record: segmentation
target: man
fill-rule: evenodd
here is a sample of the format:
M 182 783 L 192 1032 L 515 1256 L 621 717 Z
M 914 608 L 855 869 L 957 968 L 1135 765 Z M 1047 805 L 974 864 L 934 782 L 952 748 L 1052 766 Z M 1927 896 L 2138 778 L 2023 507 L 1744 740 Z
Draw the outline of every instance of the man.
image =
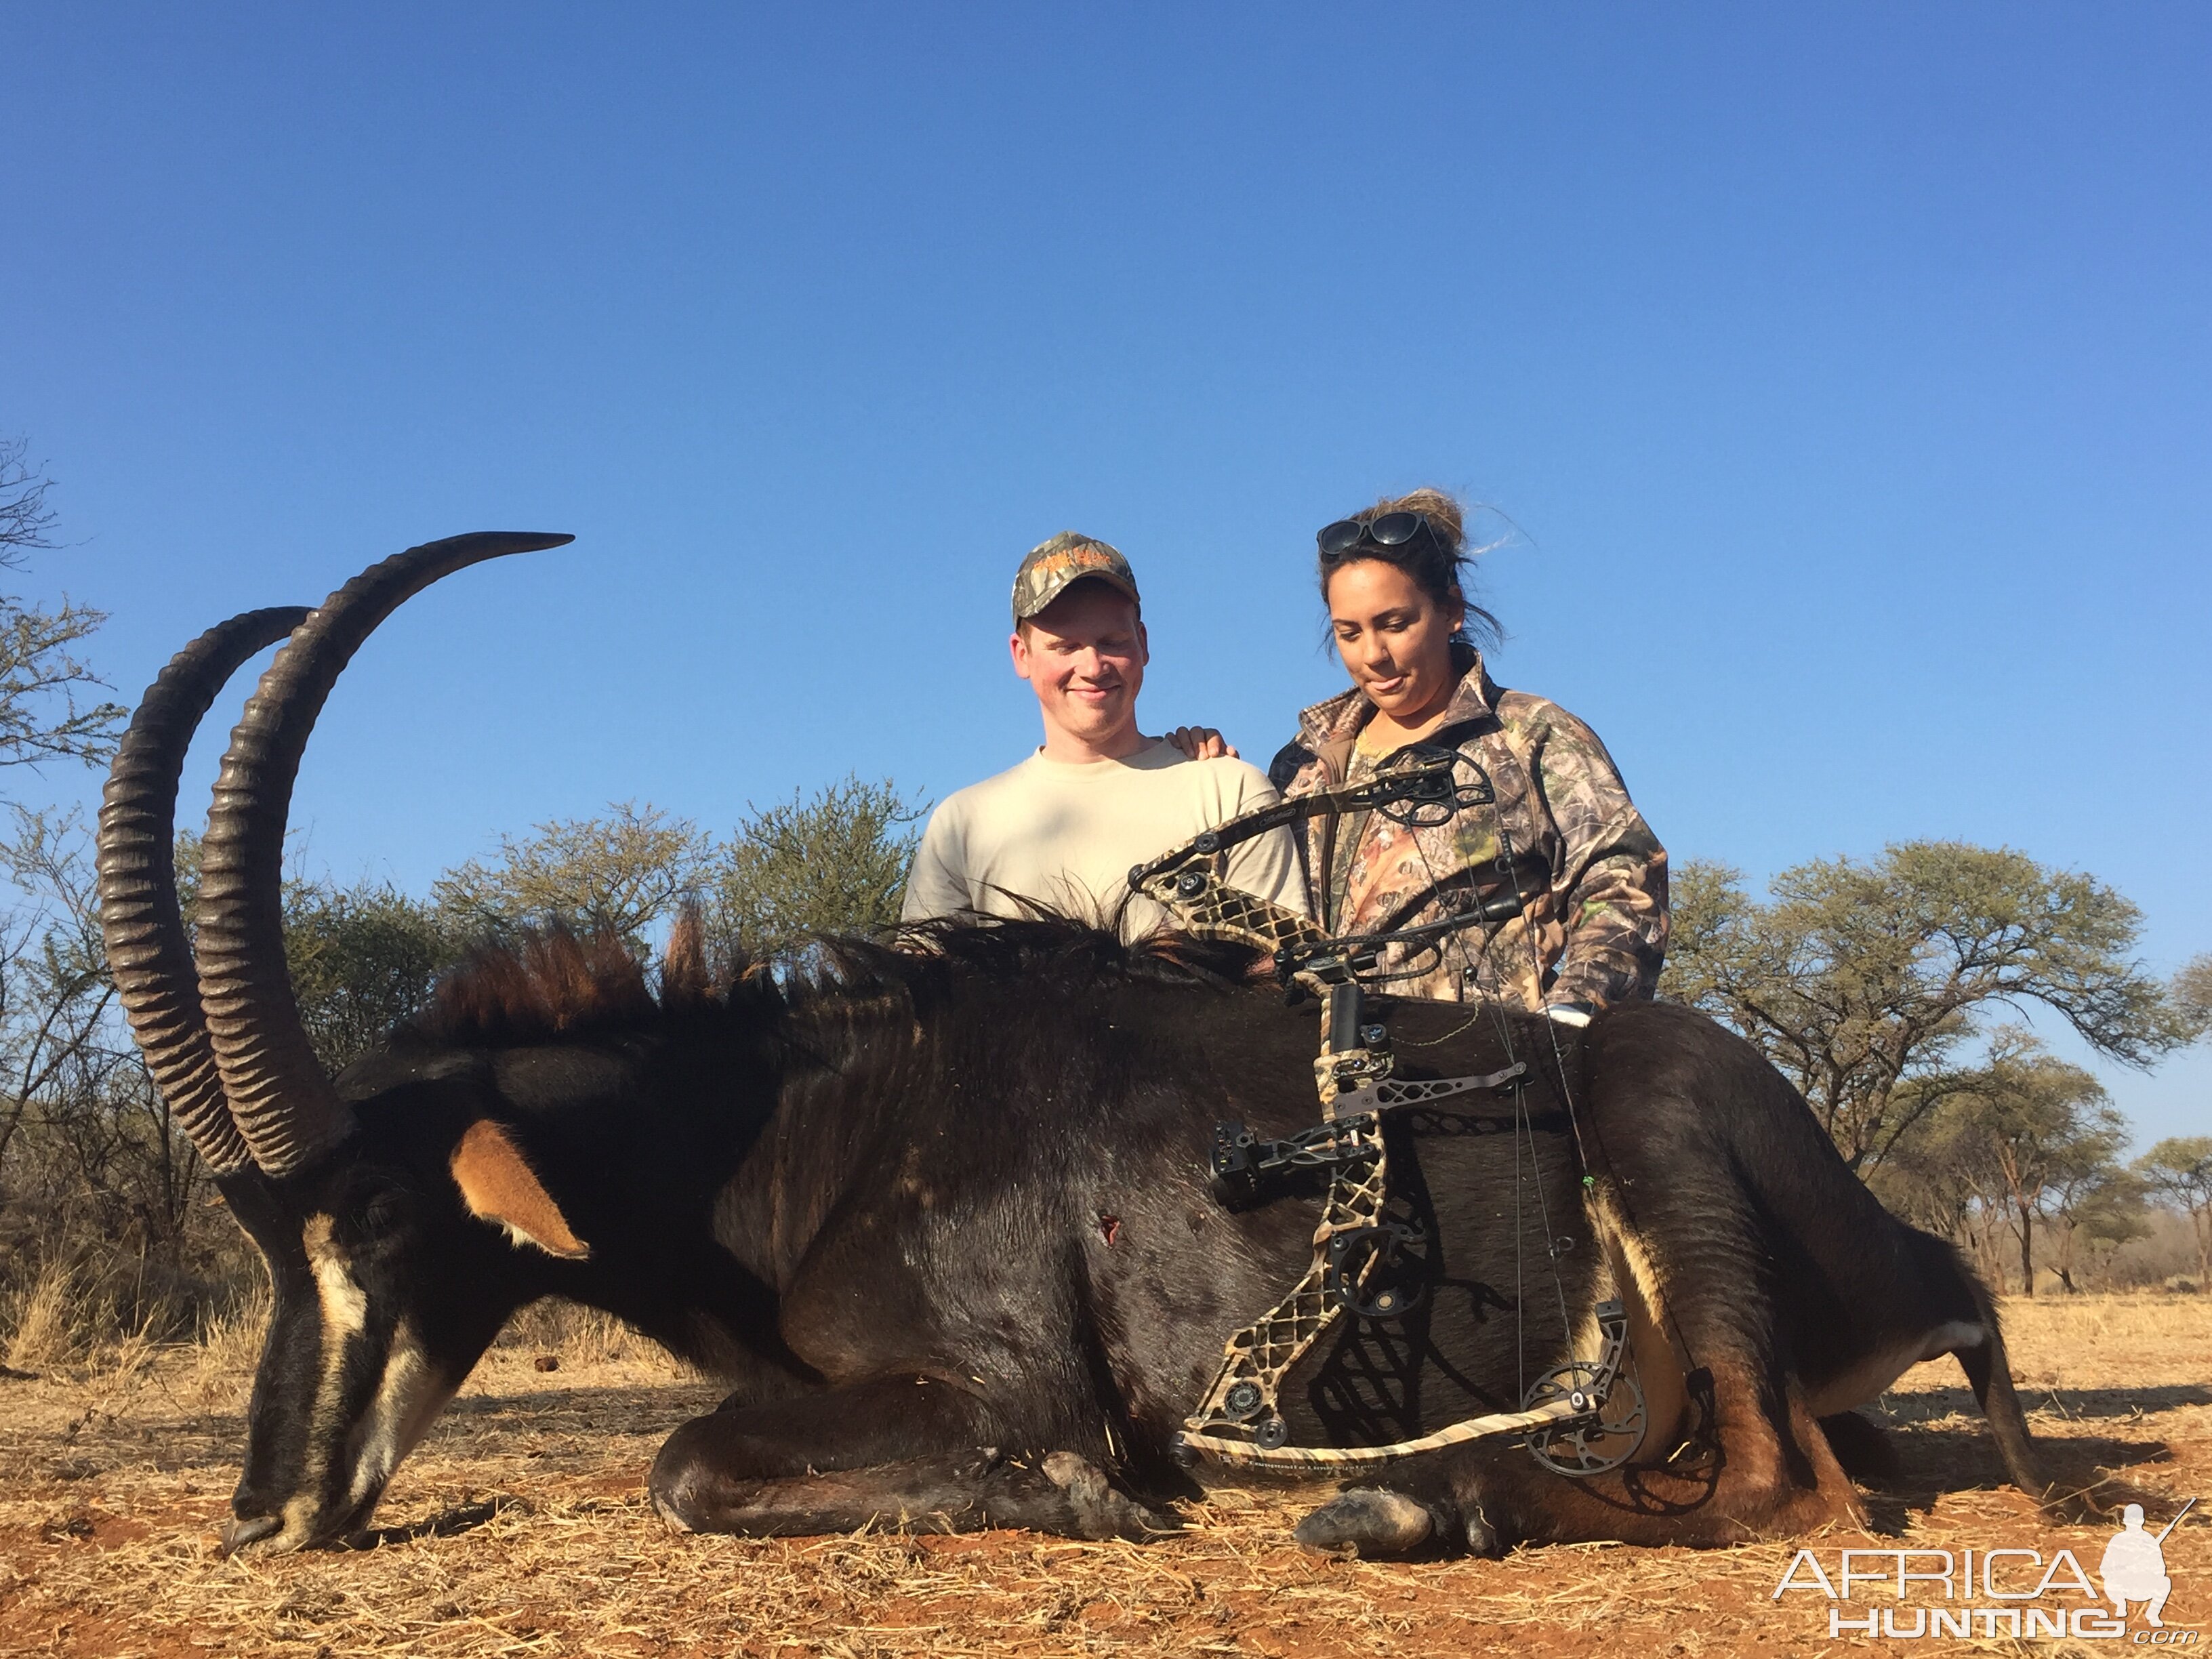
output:
M 1141 734 L 1136 708 L 1149 652 L 1137 586 L 1128 564 L 1111 545 L 1069 532 L 1039 544 L 1021 562 L 1013 588 L 1012 667 L 1037 696 L 1045 742 L 1018 766 L 950 795 L 933 811 L 916 854 L 902 911 L 906 922 L 969 913 L 1006 918 L 1032 914 L 1030 904 L 1111 926 L 1132 940 L 1170 922 L 1161 906 L 1128 893 L 1127 872 L 1211 828 L 1278 799 L 1258 769 L 1232 757 L 1191 759 L 1166 740 Z M 1224 876 L 1231 885 L 1304 914 L 1304 898 L 1290 833 L 1279 830 L 1231 848 Z

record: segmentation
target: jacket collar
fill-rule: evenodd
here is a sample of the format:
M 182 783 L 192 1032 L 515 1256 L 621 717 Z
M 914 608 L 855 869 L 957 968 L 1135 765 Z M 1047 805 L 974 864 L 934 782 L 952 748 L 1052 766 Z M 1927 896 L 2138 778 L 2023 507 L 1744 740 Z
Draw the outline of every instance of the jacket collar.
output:
M 1356 688 L 1303 710 L 1299 719 L 1301 741 L 1311 752 L 1319 753 L 1323 744 L 1354 737 L 1376 714 L 1375 707 L 1364 692 Z M 1461 677 L 1443 723 L 1450 726 L 1492 716 L 1500 690 L 1489 676 L 1479 649 L 1456 641 L 1452 647 L 1454 665 L 1460 669 Z

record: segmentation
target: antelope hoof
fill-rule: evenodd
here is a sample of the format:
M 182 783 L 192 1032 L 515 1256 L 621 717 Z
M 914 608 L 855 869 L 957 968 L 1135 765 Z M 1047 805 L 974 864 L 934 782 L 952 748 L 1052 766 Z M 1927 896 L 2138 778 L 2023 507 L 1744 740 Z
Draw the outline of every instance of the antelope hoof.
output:
M 1480 1559 L 1501 1559 L 1506 1553 L 1506 1543 L 1478 1508 L 1468 1518 L 1465 1528 L 1467 1545 L 1470 1554 Z
M 1097 1540 L 1117 1538 L 1139 1541 L 1176 1531 L 1176 1522 L 1124 1497 L 1112 1487 L 1102 1470 L 1079 1454 L 1065 1450 L 1048 1454 L 1040 1466 L 1046 1477 L 1066 1496 L 1084 1537 Z
M 1436 1519 L 1426 1506 L 1401 1493 L 1378 1489 L 1353 1489 L 1343 1492 L 1303 1520 L 1293 1531 L 1297 1542 L 1310 1551 L 1328 1554 L 1351 1553 L 1364 1559 L 1389 1559 L 1402 1556 L 1426 1543 L 1436 1529 Z

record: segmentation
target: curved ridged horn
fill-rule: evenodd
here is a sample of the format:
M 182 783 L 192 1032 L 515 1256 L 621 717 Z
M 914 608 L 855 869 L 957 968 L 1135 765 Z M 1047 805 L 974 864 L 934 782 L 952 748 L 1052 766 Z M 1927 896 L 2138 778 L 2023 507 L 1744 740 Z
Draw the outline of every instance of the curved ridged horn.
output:
M 351 1117 L 316 1060 L 300 1018 L 283 953 L 280 867 L 290 793 L 309 733 L 339 673 L 368 636 L 397 606 L 429 584 L 459 568 L 490 558 L 564 544 L 570 535 L 483 532 L 423 544 L 375 565 L 337 592 L 302 623 L 262 678 L 223 757 L 204 842 L 198 950 L 201 1002 L 231 1113 L 256 1163 L 270 1176 L 288 1175 L 336 1145 L 351 1130 Z
M 208 1164 L 219 1173 L 235 1171 L 250 1161 L 247 1148 L 229 1115 L 204 1021 L 192 958 L 182 923 L 173 866 L 174 818 L 180 771 L 196 729 L 220 689 L 242 664 L 290 633 L 309 614 L 305 607 L 276 607 L 245 613 L 207 631 L 173 658 L 143 696 L 116 752 L 100 811 L 97 864 L 103 935 L 112 976 L 151 1076 L 169 1109 Z

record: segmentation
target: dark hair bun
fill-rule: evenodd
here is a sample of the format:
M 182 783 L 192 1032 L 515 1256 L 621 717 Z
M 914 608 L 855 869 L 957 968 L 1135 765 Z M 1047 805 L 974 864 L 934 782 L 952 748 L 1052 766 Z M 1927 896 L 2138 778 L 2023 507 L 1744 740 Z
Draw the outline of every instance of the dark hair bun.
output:
M 1326 604 L 1329 578 L 1335 569 L 1357 560 L 1376 559 L 1403 570 L 1440 607 L 1461 602 L 1465 607 L 1468 628 L 1494 641 L 1503 635 L 1497 617 L 1471 599 L 1473 560 L 1466 547 L 1463 507 L 1454 497 L 1439 489 L 1423 487 L 1398 498 L 1385 498 L 1348 516 L 1364 524 L 1395 512 L 1424 514 L 1432 532 L 1389 548 L 1367 542 L 1347 554 L 1320 560 L 1320 583 Z

